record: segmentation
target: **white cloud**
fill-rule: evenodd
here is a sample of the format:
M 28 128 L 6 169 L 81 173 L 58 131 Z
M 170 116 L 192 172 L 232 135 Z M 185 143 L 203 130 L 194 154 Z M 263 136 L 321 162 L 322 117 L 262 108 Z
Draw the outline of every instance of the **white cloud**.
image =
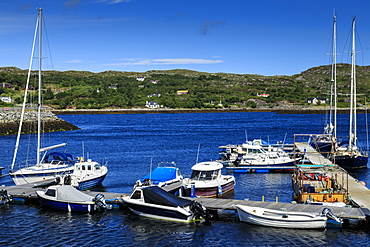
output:
M 111 64 L 105 64 L 108 66 L 124 66 L 145 65 L 174 65 L 195 64 L 211 64 L 222 63 L 223 61 L 218 59 L 218 60 L 203 59 L 185 58 L 165 59 L 144 59 L 140 58 L 140 59 L 131 58 L 129 59 L 124 59 L 124 62 Z

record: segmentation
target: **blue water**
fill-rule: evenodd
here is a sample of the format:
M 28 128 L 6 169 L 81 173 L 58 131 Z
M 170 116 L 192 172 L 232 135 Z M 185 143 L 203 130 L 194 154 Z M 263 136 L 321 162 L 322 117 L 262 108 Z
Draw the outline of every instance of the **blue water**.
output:
M 75 156 L 85 156 L 99 161 L 108 160 L 109 172 L 103 184 L 103 190 L 110 192 L 129 193 L 135 181 L 146 174 L 160 162 L 175 162 L 185 176 L 190 176 L 191 166 L 200 161 L 217 159 L 220 145 L 242 143 L 247 139 L 260 138 L 273 142 L 285 140 L 286 143 L 292 143 L 294 134 L 322 133 L 325 122 L 325 114 L 279 114 L 264 112 L 262 113 L 198 113 L 176 114 L 146 114 L 66 115 L 59 116 L 82 129 L 75 131 L 49 133 L 45 134 L 45 145 L 52 145 L 64 142 L 68 143 L 67 150 Z M 141 218 L 123 210 L 115 210 L 95 215 L 73 214 L 43 210 L 37 205 L 14 205 L 0 206 L 0 245 L 7 246 L 147 246 L 336 246 L 367 246 L 370 239 L 370 230 L 361 229 L 353 222 L 355 229 L 331 230 L 301 230 L 260 227 L 239 222 L 232 211 L 220 211 L 220 217 L 209 225 L 184 224 Z M 280 202 L 292 202 L 291 174 L 277 173 L 250 174 L 235 174 L 237 183 L 233 197 L 237 199 L 246 199 L 260 201 L 263 195 L 266 201 L 275 201 L 276 196 Z M 0 166 L 6 167 L 4 173 L 8 173 L 8 167 L 11 163 L 16 136 L 0 136 Z M 359 114 L 359 136 L 362 146 L 366 148 L 366 114 Z M 339 135 L 343 136 L 347 134 L 348 115 L 340 114 L 338 121 Z M 369 169 L 351 174 L 370 185 L 370 174 Z M 9 176 L 3 176 L 0 180 L 0 185 L 13 185 Z M 24 150 L 31 148 L 22 144 L 20 157 L 25 157 Z M 30 136 L 24 135 L 25 140 Z

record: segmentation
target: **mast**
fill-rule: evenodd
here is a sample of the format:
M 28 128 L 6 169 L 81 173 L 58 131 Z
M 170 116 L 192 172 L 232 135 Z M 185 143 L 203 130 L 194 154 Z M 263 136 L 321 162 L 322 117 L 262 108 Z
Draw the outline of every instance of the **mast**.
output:
M 39 48 L 38 65 L 39 88 L 38 99 L 38 126 L 37 133 L 38 131 L 37 140 L 37 165 L 39 165 L 41 161 L 40 158 L 41 135 L 41 110 L 42 90 L 42 75 L 41 71 L 42 63 L 42 8 L 39 8 L 38 16 L 39 22 L 39 29 L 38 50 Z
M 353 144 L 353 142 L 356 141 L 356 88 L 355 90 L 356 85 L 355 62 L 355 18 L 356 20 L 355 16 L 352 21 L 352 39 L 351 60 L 351 80 L 350 101 L 350 115 L 349 144 L 349 148 L 351 151 Z
M 30 79 L 31 72 L 33 61 L 35 47 L 37 35 L 39 24 L 39 18 L 37 18 L 34 36 L 33 41 L 33 45 L 32 47 L 30 60 L 29 67 L 26 84 L 22 108 L 20 121 L 17 136 L 16 143 L 14 151 L 13 158 L 11 166 L 11 171 L 12 169 L 13 171 L 16 160 L 18 150 L 19 146 L 20 138 L 23 122 L 25 112 L 25 108 L 27 103 L 27 97 Z
M 336 82 L 337 84 L 336 77 L 336 13 L 333 18 L 334 18 L 333 25 L 333 35 L 332 54 L 332 81 L 334 89 L 334 115 L 333 113 L 334 121 L 334 136 L 336 139 L 337 135 L 337 87 Z

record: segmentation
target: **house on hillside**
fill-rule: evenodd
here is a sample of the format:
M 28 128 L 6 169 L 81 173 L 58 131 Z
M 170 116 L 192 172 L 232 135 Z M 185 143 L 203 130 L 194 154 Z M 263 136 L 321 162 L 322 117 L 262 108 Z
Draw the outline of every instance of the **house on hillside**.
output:
M 0 87 L 4 88 L 8 88 L 9 89 L 13 87 L 13 85 L 9 83 L 0 83 Z
M 265 94 L 258 94 L 257 92 L 257 96 L 260 97 L 265 97 L 265 98 L 269 97 L 269 94 L 263 93 Z
M 137 77 L 136 80 L 142 82 L 145 80 L 145 77 Z
M 153 101 L 146 101 L 145 107 L 150 108 L 154 108 L 152 109 L 159 108 L 160 107 L 158 103 L 159 102 Z
M 324 97 L 316 97 L 312 98 L 308 98 L 307 100 L 307 103 L 315 105 L 320 104 L 325 104 L 326 102 L 326 98 Z
M 189 94 L 189 90 L 178 90 L 177 93 L 177 95 L 180 95 Z
M 14 100 L 10 98 L 12 97 L 8 96 L 2 96 L 1 98 L 0 96 L 0 100 L 6 103 L 12 103 Z

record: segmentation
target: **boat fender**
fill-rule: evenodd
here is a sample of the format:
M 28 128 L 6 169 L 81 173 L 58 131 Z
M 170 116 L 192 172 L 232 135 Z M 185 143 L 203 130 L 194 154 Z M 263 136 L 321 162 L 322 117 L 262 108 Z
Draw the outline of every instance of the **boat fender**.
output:
M 222 186 L 220 184 L 218 187 L 218 195 L 222 195 L 223 194 L 222 190 Z

